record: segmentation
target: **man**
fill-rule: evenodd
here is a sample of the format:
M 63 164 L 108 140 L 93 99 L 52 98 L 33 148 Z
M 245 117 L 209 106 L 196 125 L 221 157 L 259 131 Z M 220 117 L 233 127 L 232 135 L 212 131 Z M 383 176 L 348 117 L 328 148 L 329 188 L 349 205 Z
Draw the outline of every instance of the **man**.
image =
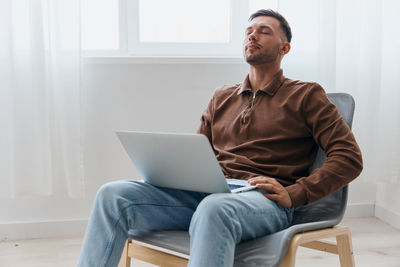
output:
M 239 194 L 211 194 L 155 187 L 145 183 L 134 181 L 119 181 L 104 185 L 98 192 L 88 227 L 78 266 L 116 266 L 130 229 L 154 229 L 173 230 L 190 229 L 190 256 L 189 266 L 233 266 L 235 244 L 244 240 L 251 239 L 284 229 L 291 225 L 294 207 L 315 201 L 339 189 L 358 176 L 362 169 L 361 152 L 348 126 L 343 122 L 334 105 L 330 103 L 320 85 L 291 80 L 284 77 L 280 68 L 281 59 L 290 51 L 291 31 L 289 25 L 279 13 L 269 10 L 260 10 L 251 16 L 244 43 L 244 56 L 250 67 L 249 74 L 242 84 L 218 88 L 202 116 L 198 132 L 207 136 L 214 149 L 217 158 L 226 176 L 233 178 L 246 179 L 259 189 Z M 327 154 L 327 162 L 309 175 L 307 171 L 315 159 L 319 144 Z

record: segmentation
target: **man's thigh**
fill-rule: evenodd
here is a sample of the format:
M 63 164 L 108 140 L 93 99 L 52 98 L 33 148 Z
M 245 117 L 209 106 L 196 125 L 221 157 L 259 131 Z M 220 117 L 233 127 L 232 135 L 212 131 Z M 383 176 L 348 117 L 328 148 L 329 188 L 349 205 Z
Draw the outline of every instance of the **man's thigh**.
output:
M 293 209 L 288 209 L 281 206 L 274 201 L 269 199 L 264 196 L 261 190 L 255 190 L 236 194 L 231 193 L 215 194 L 207 196 L 198 207 L 196 213 L 201 212 L 206 213 L 210 216 L 216 216 L 212 212 L 220 213 L 224 213 L 226 220 L 232 220 L 239 225 L 241 234 L 238 242 L 258 237 L 279 231 L 288 227 L 291 225 L 293 213 Z M 203 216 L 200 214 L 196 214 L 196 216 Z
M 119 220 L 121 216 L 127 218 L 128 226 L 131 229 L 166 230 L 174 229 L 188 229 L 191 218 L 199 203 L 207 195 L 204 193 L 158 187 L 140 181 L 124 180 L 105 184 L 99 191 L 99 197 L 105 200 L 101 201 L 107 206 L 115 220 Z

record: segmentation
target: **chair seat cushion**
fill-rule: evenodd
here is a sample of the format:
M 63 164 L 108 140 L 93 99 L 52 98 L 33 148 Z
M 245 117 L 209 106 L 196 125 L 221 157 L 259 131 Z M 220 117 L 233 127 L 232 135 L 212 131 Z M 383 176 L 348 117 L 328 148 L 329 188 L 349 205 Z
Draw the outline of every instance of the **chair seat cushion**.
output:
M 128 232 L 131 239 L 145 243 L 152 246 L 158 247 L 164 250 L 169 250 L 173 251 L 189 256 L 190 244 L 189 233 L 186 231 L 159 231 L 137 230 L 132 230 Z
M 295 225 L 276 233 L 251 240 L 243 242 L 237 245 L 235 251 L 234 267 L 261 266 L 278 266 L 286 253 L 288 245 L 294 234 L 307 231 L 320 229 L 334 226 L 338 221 L 322 221 Z M 189 233 L 186 231 L 159 231 L 137 230 L 131 230 L 129 233 L 130 238 L 139 242 L 145 243 L 147 247 L 174 255 L 183 254 L 182 257 L 189 258 L 190 250 L 190 244 Z

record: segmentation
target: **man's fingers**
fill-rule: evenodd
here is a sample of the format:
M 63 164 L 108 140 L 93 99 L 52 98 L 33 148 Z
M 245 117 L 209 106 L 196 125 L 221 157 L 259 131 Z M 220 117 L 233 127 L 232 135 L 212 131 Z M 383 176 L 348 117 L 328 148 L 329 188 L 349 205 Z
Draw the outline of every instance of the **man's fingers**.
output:
M 270 191 L 271 193 L 275 193 L 278 194 L 282 191 L 283 187 L 281 184 L 280 184 L 274 179 L 277 182 L 275 183 L 266 182 L 262 183 L 255 183 L 256 187 L 262 189 Z
M 274 185 L 270 184 L 262 183 L 258 183 L 260 184 L 256 184 L 256 186 L 257 188 L 266 190 L 275 192 L 274 189 Z
M 249 184 L 254 185 L 260 183 L 271 183 L 273 184 L 277 182 L 276 179 L 270 177 L 258 176 L 259 177 L 254 177 L 248 180 Z
M 280 190 L 281 189 L 273 184 L 264 184 L 260 183 L 262 184 L 256 184 L 256 186 L 257 188 L 266 190 L 270 192 L 270 193 L 279 194 Z
M 292 201 L 287 191 L 276 179 L 268 177 L 264 177 L 260 176 L 258 177 L 254 177 L 248 180 L 249 184 L 254 185 L 258 188 L 268 191 L 268 193 L 264 194 L 265 197 L 272 200 L 277 202 L 280 205 L 286 208 L 290 208 L 292 205 Z

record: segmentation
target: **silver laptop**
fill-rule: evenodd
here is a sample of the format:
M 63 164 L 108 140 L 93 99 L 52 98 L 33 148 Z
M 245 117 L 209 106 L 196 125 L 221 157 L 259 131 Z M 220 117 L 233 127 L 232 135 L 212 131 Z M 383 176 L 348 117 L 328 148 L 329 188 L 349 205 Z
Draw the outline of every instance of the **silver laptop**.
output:
M 227 192 L 237 193 L 251 190 L 256 187 L 249 185 L 246 180 L 230 179 L 226 179 L 221 169 L 210 144 L 206 136 L 198 134 L 156 133 L 128 131 L 122 131 L 116 133 L 123 146 L 134 163 L 141 176 L 144 181 L 155 186 L 186 190 L 210 193 L 218 193 Z

